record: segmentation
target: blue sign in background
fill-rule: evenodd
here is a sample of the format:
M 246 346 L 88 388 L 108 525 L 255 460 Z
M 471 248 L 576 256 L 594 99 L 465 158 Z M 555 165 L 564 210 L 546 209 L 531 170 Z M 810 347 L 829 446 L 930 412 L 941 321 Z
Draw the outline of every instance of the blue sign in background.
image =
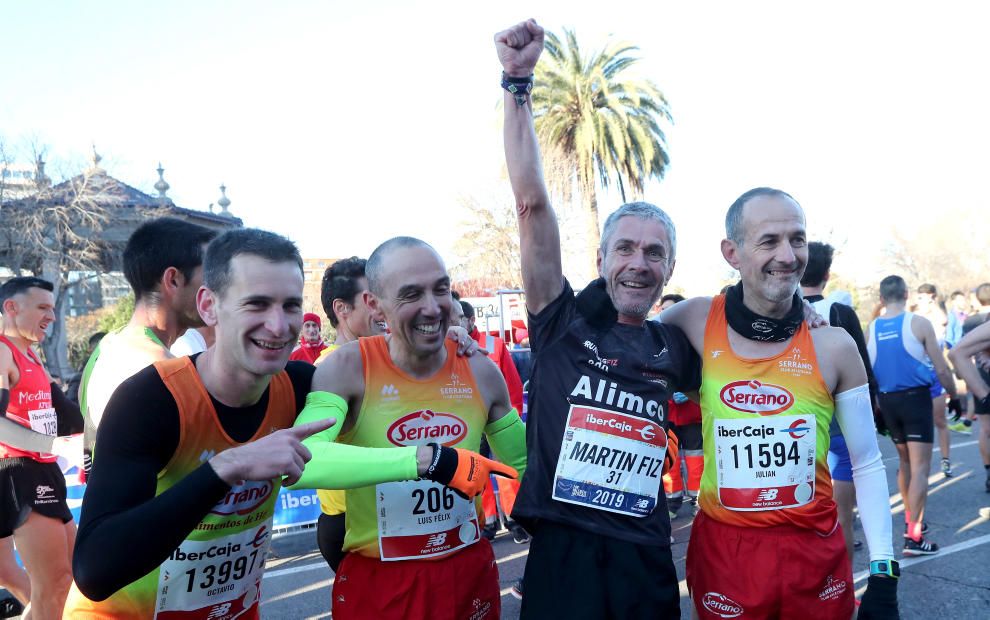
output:
M 321 512 L 318 498 L 315 490 L 305 490 L 289 491 L 283 488 L 276 501 L 273 526 L 276 530 L 316 523 Z M 82 499 L 87 485 L 78 483 L 78 470 L 74 468 L 66 472 L 67 495 L 68 505 L 73 516 L 78 524 L 80 515 Z

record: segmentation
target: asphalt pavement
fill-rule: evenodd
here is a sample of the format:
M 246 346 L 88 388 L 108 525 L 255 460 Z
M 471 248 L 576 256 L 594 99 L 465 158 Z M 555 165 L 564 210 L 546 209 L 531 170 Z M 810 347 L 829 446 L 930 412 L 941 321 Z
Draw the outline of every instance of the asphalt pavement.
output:
M 915 558 L 901 558 L 903 523 L 903 506 L 896 488 L 896 453 L 889 439 L 881 437 L 881 449 L 884 454 L 894 515 L 895 551 L 903 570 L 898 590 L 902 619 L 957 618 L 972 620 L 990 618 L 990 494 L 984 491 L 985 476 L 974 435 L 953 434 L 951 458 L 955 475 L 947 480 L 939 470 L 940 453 L 934 454 L 926 519 L 930 527 L 929 537 L 943 548 L 938 555 Z M 305 530 L 301 533 L 277 538 L 273 544 L 274 557 L 269 560 L 263 588 L 262 617 L 268 619 L 303 619 L 330 618 L 330 594 L 333 576 L 317 550 L 314 530 Z M 502 619 L 513 619 L 519 616 L 520 602 L 510 594 L 512 584 L 522 577 L 529 545 L 516 545 L 504 531 L 495 540 L 494 547 L 498 561 L 502 591 Z M 675 541 L 672 550 L 681 583 L 683 617 L 689 618 L 689 606 L 684 578 L 684 561 L 691 524 L 690 516 L 682 508 L 682 515 L 672 522 Z M 858 594 L 865 588 L 868 559 L 865 549 L 855 553 L 853 570 Z M 857 523 L 856 539 L 864 539 Z

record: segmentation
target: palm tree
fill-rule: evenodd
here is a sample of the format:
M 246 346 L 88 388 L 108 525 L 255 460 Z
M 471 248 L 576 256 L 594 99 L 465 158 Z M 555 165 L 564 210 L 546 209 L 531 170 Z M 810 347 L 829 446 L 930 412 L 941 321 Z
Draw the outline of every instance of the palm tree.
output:
M 600 238 L 596 189 L 599 183 L 606 189 L 614 179 L 617 183 L 624 203 L 628 189 L 635 195 L 641 195 L 646 181 L 651 178 L 661 179 L 669 162 L 664 134 L 659 125 L 660 120 L 672 121 L 667 100 L 653 83 L 644 79 L 629 80 L 623 73 L 639 60 L 631 54 L 639 48 L 627 43 L 612 43 L 589 58 L 583 58 L 574 32 L 564 29 L 565 44 L 553 33 L 547 32 L 544 53 L 536 69 L 536 82 L 532 96 L 537 132 L 550 165 L 562 165 L 567 174 L 564 180 L 549 174 L 551 185 L 569 197 L 569 185 L 576 180 L 587 216 L 588 246 L 594 257 Z

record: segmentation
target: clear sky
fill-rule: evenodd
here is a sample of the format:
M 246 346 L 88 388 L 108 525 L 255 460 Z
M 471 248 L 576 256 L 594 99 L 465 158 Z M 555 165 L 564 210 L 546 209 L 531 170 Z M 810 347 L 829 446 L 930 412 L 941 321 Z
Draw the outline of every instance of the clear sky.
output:
M 772 185 L 790 192 L 806 207 L 811 238 L 829 238 L 841 245 L 835 268 L 848 277 L 872 280 L 882 269 L 880 254 L 895 227 L 909 238 L 938 223 L 986 230 L 990 92 L 985 11 L 978 2 L 577 2 L 197 2 L 10 2 L 0 7 L 0 137 L 17 148 L 33 140 L 49 147 L 48 159 L 67 172 L 82 169 L 94 142 L 109 173 L 152 194 L 159 160 L 177 205 L 205 209 L 226 182 L 232 211 L 247 223 L 290 235 L 308 256 L 367 255 L 380 241 L 400 233 L 421 236 L 450 253 L 460 218 L 456 198 L 490 186 L 503 170 L 497 104 L 501 97 L 492 34 L 530 15 L 549 29 L 574 28 L 586 49 L 601 47 L 609 35 L 640 46 L 639 74 L 657 82 L 670 101 L 676 123 L 668 129 L 672 163 L 665 181 L 648 185 L 645 198 L 669 210 L 678 226 L 680 242 L 673 284 L 702 294 L 728 272 L 718 252 L 724 210 L 738 194 L 755 185 Z M 618 205 L 618 197 L 602 196 L 603 216 Z

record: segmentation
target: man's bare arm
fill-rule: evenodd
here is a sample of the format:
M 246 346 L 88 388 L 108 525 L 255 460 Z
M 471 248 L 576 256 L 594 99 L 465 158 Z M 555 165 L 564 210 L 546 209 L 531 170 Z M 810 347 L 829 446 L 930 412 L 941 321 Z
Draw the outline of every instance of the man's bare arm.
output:
M 506 91 L 504 95 L 504 144 L 507 167 L 515 199 L 520 232 L 522 276 L 528 310 L 536 315 L 563 291 L 563 282 L 559 227 L 549 199 L 543 176 L 541 159 L 534 125 L 532 108 L 528 96 L 525 105 L 519 105 L 512 94 Z M 495 43 L 500 61 L 506 74 L 513 77 L 524 77 L 532 75 L 543 47 L 543 29 L 530 19 L 495 35 Z
M 990 321 L 974 329 L 960 340 L 949 353 L 949 357 L 959 375 L 966 383 L 969 389 L 977 399 L 985 398 L 990 392 L 990 387 L 983 379 L 973 360 L 973 356 L 990 349 Z
M 695 297 L 676 304 L 663 311 L 659 318 L 661 323 L 680 328 L 686 335 L 697 353 L 702 355 L 704 347 L 704 335 L 705 327 L 712 300 L 710 297 Z

